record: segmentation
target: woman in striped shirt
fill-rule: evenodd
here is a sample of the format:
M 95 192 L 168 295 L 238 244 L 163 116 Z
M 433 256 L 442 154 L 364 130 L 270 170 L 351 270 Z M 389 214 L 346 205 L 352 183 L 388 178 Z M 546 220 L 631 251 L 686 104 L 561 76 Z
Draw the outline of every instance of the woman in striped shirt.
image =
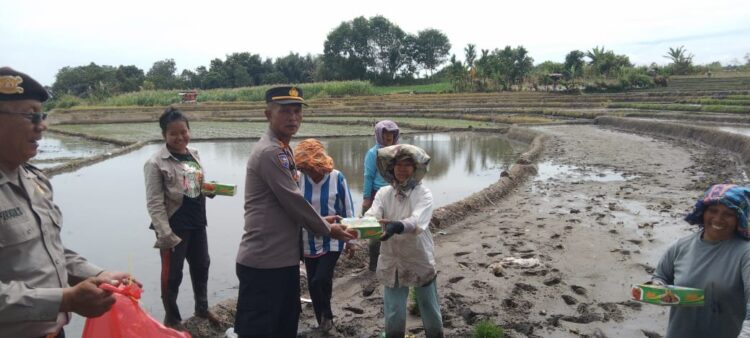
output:
M 307 139 L 300 142 L 295 148 L 294 157 L 297 168 L 301 171 L 299 183 L 301 191 L 306 200 L 316 209 L 321 216 L 353 217 L 354 213 L 351 195 L 344 174 L 333 168 L 333 159 L 327 155 L 321 142 L 315 139 Z M 350 257 L 354 253 L 352 244 L 337 240 L 327 236 L 316 236 L 303 228 L 302 243 L 309 290 L 318 324 L 321 331 L 328 332 L 333 328 L 333 316 L 330 302 L 332 295 L 333 275 L 335 266 L 341 253 L 347 250 Z

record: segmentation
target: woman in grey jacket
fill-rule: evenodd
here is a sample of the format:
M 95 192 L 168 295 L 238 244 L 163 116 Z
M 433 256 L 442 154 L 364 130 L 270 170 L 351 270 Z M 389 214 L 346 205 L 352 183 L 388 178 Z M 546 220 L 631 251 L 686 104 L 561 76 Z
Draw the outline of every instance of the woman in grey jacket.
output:
M 157 239 L 154 247 L 159 249 L 162 261 L 161 278 L 161 291 L 165 312 L 164 325 L 183 331 L 185 331 L 176 301 L 182 278 L 183 264 L 186 259 L 189 265 L 195 300 L 195 315 L 207 319 L 214 324 L 220 324 L 220 319 L 208 310 L 207 293 L 208 272 L 210 263 L 206 230 L 206 197 L 201 190 L 204 179 L 204 172 L 197 150 L 188 148 L 190 137 L 189 121 L 177 108 L 170 107 L 160 116 L 159 123 L 166 144 L 145 163 L 144 170 L 147 198 L 147 208 L 152 222 L 151 228 L 155 230 Z

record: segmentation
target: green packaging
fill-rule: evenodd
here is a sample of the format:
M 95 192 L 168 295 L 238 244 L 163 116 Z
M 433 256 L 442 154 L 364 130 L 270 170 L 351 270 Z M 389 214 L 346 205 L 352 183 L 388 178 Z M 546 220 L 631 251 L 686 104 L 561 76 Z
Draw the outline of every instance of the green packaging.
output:
M 204 182 L 202 186 L 202 192 L 205 194 L 210 194 L 226 196 L 234 196 L 236 192 L 236 185 L 223 184 L 213 181 L 210 182 Z
M 382 234 L 382 228 L 380 224 L 375 217 L 364 217 L 362 218 L 344 218 L 341 220 L 341 224 L 347 226 L 347 228 L 356 230 L 358 234 L 357 239 L 366 239 L 379 238 Z
M 704 289 L 675 286 L 670 285 L 664 286 L 656 284 L 640 284 L 632 286 L 631 293 L 632 299 L 651 304 L 669 306 L 704 306 Z

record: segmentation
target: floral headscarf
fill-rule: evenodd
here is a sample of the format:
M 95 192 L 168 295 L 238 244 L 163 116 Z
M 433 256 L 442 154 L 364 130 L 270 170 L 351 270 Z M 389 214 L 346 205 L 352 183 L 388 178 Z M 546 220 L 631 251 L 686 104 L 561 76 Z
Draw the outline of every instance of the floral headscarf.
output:
M 420 183 L 428 170 L 428 166 L 431 159 L 424 150 L 416 146 L 407 144 L 400 144 L 382 148 L 378 150 L 377 161 L 377 168 L 382 177 L 396 189 L 400 195 L 404 195 Z M 394 167 L 396 162 L 410 157 L 415 162 L 415 170 L 411 177 L 405 182 L 399 184 L 395 178 L 394 173 Z
M 386 131 L 394 133 L 394 138 L 393 145 L 397 144 L 399 139 L 400 130 L 398 126 L 395 122 L 388 120 L 382 120 L 375 125 L 375 139 L 377 143 L 380 147 L 384 147 L 383 132 Z
M 330 173 L 334 167 L 333 159 L 329 156 L 327 154 L 324 147 L 320 141 L 313 138 L 302 140 L 297 144 L 294 150 L 294 160 L 296 165 L 300 170 L 316 172 L 323 175 Z
M 696 202 L 692 212 L 685 217 L 686 221 L 691 224 L 696 224 L 703 228 L 703 213 L 708 206 L 719 203 L 736 212 L 738 226 L 737 233 L 744 239 L 750 239 L 750 234 L 748 231 L 748 214 L 750 214 L 750 188 L 730 184 L 718 184 L 712 186 L 704 193 L 703 197 Z

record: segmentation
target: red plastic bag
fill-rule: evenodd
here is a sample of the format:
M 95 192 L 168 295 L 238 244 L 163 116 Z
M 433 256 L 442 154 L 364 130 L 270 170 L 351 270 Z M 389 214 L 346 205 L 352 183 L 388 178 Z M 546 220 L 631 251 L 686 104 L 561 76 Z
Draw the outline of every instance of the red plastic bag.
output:
M 141 308 L 138 302 L 142 292 L 141 288 L 135 284 L 115 286 L 108 284 L 101 284 L 100 288 L 113 292 L 116 302 L 111 309 L 100 317 L 87 319 L 85 325 L 82 338 L 133 338 L 154 337 L 177 338 L 190 338 L 190 333 L 177 331 L 166 327 L 152 317 Z

